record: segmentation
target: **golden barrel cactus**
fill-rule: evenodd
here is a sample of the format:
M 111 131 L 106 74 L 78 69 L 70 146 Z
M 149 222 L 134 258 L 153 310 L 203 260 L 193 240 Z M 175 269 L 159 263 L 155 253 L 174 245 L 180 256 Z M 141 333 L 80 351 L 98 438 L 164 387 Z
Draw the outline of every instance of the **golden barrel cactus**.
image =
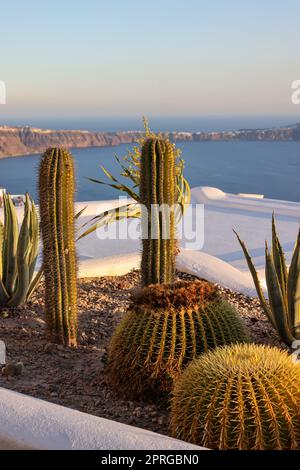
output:
M 171 391 L 175 377 L 186 367 L 188 363 L 202 353 L 220 345 L 248 341 L 249 337 L 243 323 L 232 306 L 220 297 L 215 287 L 205 281 L 187 282 L 180 281 L 173 284 L 154 285 L 141 289 L 135 297 L 129 310 L 114 334 L 110 345 L 107 370 L 109 382 L 115 389 L 132 398 L 149 398 L 153 400 L 160 399 Z
M 171 422 L 171 430 L 174 437 L 213 449 L 250 450 L 282 450 L 299 449 L 300 445 L 300 364 L 293 362 L 288 353 L 267 346 L 251 344 L 244 344 L 222 347 L 203 355 L 191 363 L 176 384 L 172 401 Z

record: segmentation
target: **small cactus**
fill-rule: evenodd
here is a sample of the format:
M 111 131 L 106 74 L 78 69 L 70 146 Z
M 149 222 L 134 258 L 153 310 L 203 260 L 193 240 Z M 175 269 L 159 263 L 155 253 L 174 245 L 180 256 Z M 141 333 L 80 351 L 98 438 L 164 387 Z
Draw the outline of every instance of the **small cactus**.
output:
M 173 282 L 175 275 L 175 252 L 176 248 L 175 239 L 175 202 L 177 198 L 175 163 L 174 149 L 171 143 L 167 140 L 155 138 L 148 138 L 143 145 L 141 159 L 140 190 L 140 199 L 142 206 L 142 238 L 143 244 L 141 268 L 142 276 L 142 283 L 145 287 L 151 284 Z
M 242 321 L 238 316 L 234 308 L 220 297 L 215 287 L 205 281 L 187 282 L 180 281 L 173 284 L 153 285 L 143 289 L 137 294 L 128 312 L 114 334 L 110 346 L 108 364 L 108 379 L 112 386 L 131 398 L 139 398 L 146 397 L 153 400 L 160 399 L 168 394 L 172 388 L 174 380 L 190 361 L 202 353 L 219 345 L 238 342 L 250 341 Z
M 264 345 L 244 344 L 222 347 L 203 355 L 191 363 L 175 385 L 171 415 L 171 430 L 174 437 L 213 449 L 228 450 L 288 450 L 300 448 L 300 363 L 294 363 L 288 353 Z
M 54 342 L 58 342 L 66 346 L 76 346 L 77 342 L 77 274 L 75 242 L 74 205 L 74 194 L 75 184 L 73 158 L 69 152 L 60 148 L 53 148 L 46 151 L 41 161 L 39 183 L 41 226 L 43 245 L 43 263 L 45 278 L 45 300 L 46 316 L 50 339 Z

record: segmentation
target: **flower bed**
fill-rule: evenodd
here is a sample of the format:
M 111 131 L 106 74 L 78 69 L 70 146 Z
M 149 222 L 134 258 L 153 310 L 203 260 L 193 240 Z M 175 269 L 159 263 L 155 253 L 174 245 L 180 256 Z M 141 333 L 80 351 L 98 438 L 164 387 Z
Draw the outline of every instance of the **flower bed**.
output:
M 79 344 L 77 349 L 70 349 L 48 343 L 45 336 L 45 328 L 43 298 L 43 286 L 41 285 L 31 301 L 23 307 L 12 309 L 2 309 L 0 315 L 0 338 L 7 344 L 7 362 L 21 362 L 25 365 L 22 374 L 18 376 L 10 376 L 0 375 L 0 386 L 84 412 L 169 435 L 169 409 L 149 402 L 127 400 L 115 395 L 106 382 L 105 368 L 107 357 L 107 347 L 114 329 L 124 314 L 129 303 L 130 295 L 139 286 L 139 273 L 135 271 L 124 276 L 79 280 Z M 262 311 L 257 299 L 253 299 L 219 288 L 229 301 L 235 305 L 244 319 L 255 342 L 283 347 Z M 179 273 L 180 279 L 194 279 L 190 275 Z

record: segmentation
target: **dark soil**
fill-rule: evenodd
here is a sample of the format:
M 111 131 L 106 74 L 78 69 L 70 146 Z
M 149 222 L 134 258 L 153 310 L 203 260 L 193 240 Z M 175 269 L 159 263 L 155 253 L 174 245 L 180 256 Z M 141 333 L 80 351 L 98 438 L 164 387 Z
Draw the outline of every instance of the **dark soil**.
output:
M 7 349 L 7 362 L 15 363 L 22 362 L 25 366 L 20 376 L 8 376 L 0 375 L 0 386 L 81 411 L 132 425 L 167 434 L 169 415 L 168 410 L 162 406 L 136 401 L 125 400 L 116 395 L 106 384 L 105 371 L 108 344 L 113 331 L 127 309 L 132 291 L 139 286 L 139 273 L 135 271 L 124 276 L 79 280 L 79 326 L 78 349 L 72 350 L 47 342 L 44 315 L 42 284 L 27 305 L 21 308 L 0 310 L 0 339 L 5 342 Z M 237 307 L 248 326 L 255 342 L 283 347 L 262 311 L 258 301 L 224 289 L 220 289 L 227 299 Z M 181 279 L 194 279 L 194 277 L 183 273 L 177 273 Z

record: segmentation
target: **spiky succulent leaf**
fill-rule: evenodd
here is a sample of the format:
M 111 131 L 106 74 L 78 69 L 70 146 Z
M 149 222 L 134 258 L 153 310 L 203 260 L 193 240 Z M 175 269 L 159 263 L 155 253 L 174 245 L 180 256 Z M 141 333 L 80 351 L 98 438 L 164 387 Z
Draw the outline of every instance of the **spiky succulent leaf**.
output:
M 283 297 L 282 291 L 275 267 L 273 258 L 268 249 L 267 242 L 266 245 L 266 265 L 265 269 L 266 273 L 266 281 L 268 289 L 269 295 L 269 300 L 275 323 L 276 328 L 279 332 L 280 336 L 286 344 L 291 345 L 294 339 L 290 328 L 286 303 Z
M 9 295 L 12 295 L 17 274 L 17 258 L 18 232 L 18 222 L 15 208 L 13 202 L 9 194 L 4 194 L 3 198 L 4 202 L 4 238 L 3 261 L 3 283 L 5 286 L 6 290 Z
M 126 185 L 118 182 L 115 184 L 111 184 L 97 179 L 91 178 L 87 178 L 89 181 L 100 184 L 105 185 L 126 193 L 129 197 L 139 202 L 139 197 L 135 191 L 133 191 L 133 189 Z M 106 171 L 105 169 L 106 173 L 108 173 L 107 169 Z M 113 179 L 116 181 L 117 181 L 115 178 Z
M 16 258 L 17 260 L 17 271 L 18 275 L 16 285 L 11 297 L 7 305 L 13 306 L 17 306 L 23 303 L 26 299 L 26 298 L 30 283 L 30 259 L 32 248 L 32 242 L 30 230 L 31 226 L 31 209 L 30 202 L 27 195 L 24 211 L 24 215 L 18 239 L 17 254 Z
M 287 308 L 287 290 L 286 292 L 287 284 L 287 279 L 288 275 L 284 252 L 277 235 L 274 212 L 273 214 L 272 219 L 272 252 L 274 263 L 275 268 L 279 282 L 282 293 L 282 295 Z
M 289 319 L 295 339 L 300 340 L 300 229 L 298 235 L 289 270 L 287 286 L 287 293 L 288 303 Z
M 29 300 L 37 288 L 44 274 L 43 267 L 41 267 L 32 280 L 27 294 L 26 300 Z
M 76 239 L 79 240 L 99 229 L 102 227 L 114 222 L 120 221 L 126 219 L 135 218 L 139 219 L 141 216 L 141 212 L 139 204 L 126 204 L 126 205 L 105 211 L 101 214 L 96 216 L 80 228 L 82 229 L 88 225 L 93 225 L 82 233 L 81 232 L 80 236 Z
M 270 309 L 266 299 L 263 293 L 261 285 L 258 276 L 257 272 L 254 265 L 252 261 L 252 259 L 246 246 L 239 236 L 235 230 L 234 232 L 239 242 L 242 249 L 254 282 L 261 305 L 265 313 L 273 326 L 276 327 L 274 316 L 272 310 Z
M 29 279 L 31 283 L 34 273 L 38 255 L 39 253 L 39 222 L 36 208 L 34 202 L 27 193 L 28 202 L 27 203 L 30 207 L 30 221 L 29 230 L 31 245 L 29 260 Z
M 39 246 L 39 224 L 36 209 L 34 203 L 29 194 L 26 193 L 23 220 L 19 231 L 16 210 L 10 195 L 6 194 L 4 197 L 4 225 L 0 222 L 0 255 L 1 259 L 0 274 L 0 305 L 19 306 L 27 299 L 31 286 L 31 282 L 35 267 Z M 35 287 L 37 286 L 38 278 L 35 283 Z
M 5 305 L 9 299 L 9 296 L 3 282 L 3 256 L 4 236 L 4 226 L 1 220 L 0 221 L 0 305 Z
M 269 301 L 270 307 L 267 306 L 266 300 L 263 296 L 256 272 L 250 256 L 245 245 L 236 234 L 244 252 L 249 267 L 253 277 L 261 304 L 272 324 L 277 331 L 283 341 L 289 346 L 296 340 L 300 339 L 300 229 L 299 231 L 289 270 L 287 268 L 284 253 L 277 234 L 274 213 L 272 219 L 272 252 L 270 253 L 266 243 L 266 278 L 269 296 Z

